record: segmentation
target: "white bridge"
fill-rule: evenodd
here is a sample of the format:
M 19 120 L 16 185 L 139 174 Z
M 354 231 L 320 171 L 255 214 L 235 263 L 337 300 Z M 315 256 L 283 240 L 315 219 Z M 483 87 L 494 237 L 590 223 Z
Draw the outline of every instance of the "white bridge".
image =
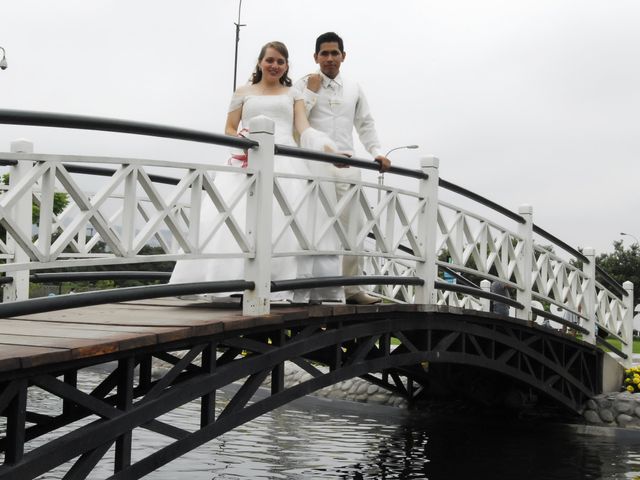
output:
M 309 178 L 272 170 L 274 154 L 297 157 L 302 161 L 349 162 L 352 168 L 376 169 L 374 162 L 355 160 L 273 144 L 273 123 L 267 118 L 254 119 L 248 139 L 139 123 L 73 116 L 0 110 L 0 124 L 88 129 L 155 136 L 249 149 L 249 164 L 247 169 L 205 163 L 33 153 L 33 146 L 27 141 L 14 141 L 10 152 L 0 153 L 0 160 L 10 174 L 10 183 L 0 197 L 0 225 L 8 234 L 0 242 L 0 270 L 4 272 L 4 303 L 28 298 L 29 275 L 40 270 L 195 259 L 239 257 L 245 260 L 245 278 L 254 288 L 245 291 L 243 309 L 249 315 L 269 312 L 271 256 L 300 255 L 357 255 L 366 258 L 366 276 L 354 279 L 328 278 L 314 280 L 328 284 L 360 283 L 370 285 L 374 292 L 389 302 L 440 305 L 488 311 L 490 298 L 510 305 L 514 318 L 576 331 L 585 342 L 602 343 L 628 367 L 632 356 L 633 285 L 627 281 L 621 286 L 596 267 L 594 249 L 586 248 L 581 253 L 534 224 L 531 206 L 521 206 L 516 213 L 439 177 L 438 158 L 423 157 L 419 172 L 395 167 L 389 174 L 402 176 L 416 188 L 397 188 L 364 181 L 351 183 L 347 194 L 336 204 L 324 192 L 336 181 L 332 178 Z M 205 253 L 203 248 L 213 236 L 227 229 L 238 249 L 233 253 Z M 311 201 L 320 205 L 321 227 L 311 232 L 304 230 L 303 203 Z M 365 218 L 363 230 L 351 236 L 338 217 L 346 208 Z M 245 177 L 232 195 L 223 196 L 218 172 L 234 172 Z M 213 203 L 218 213 L 209 231 L 200 231 L 201 209 L 205 201 Z M 488 291 L 493 281 L 501 281 L 516 293 L 514 299 L 500 298 Z M 294 202 L 287 194 L 286 182 L 304 183 L 305 198 Z M 325 235 L 337 235 L 341 248 L 330 251 L 317 249 Z M 292 252 L 281 250 L 278 240 L 292 232 L 300 248 Z M 53 214 L 54 194 L 65 193 L 70 203 L 60 215 Z M 463 208 L 438 199 L 445 190 L 472 207 Z M 241 198 L 246 198 L 246 224 L 237 221 L 235 207 Z M 286 219 L 281 232 L 271 232 L 272 210 Z M 579 321 L 574 324 L 563 318 L 563 310 L 573 313 Z M 296 288 L 298 279 L 280 283 L 280 289 Z M 39 206 L 39 219 L 32 226 L 32 204 Z M 146 245 L 157 245 L 159 253 L 141 254 Z M 443 272 L 458 280 L 455 284 L 442 281 Z M 619 340 L 620 349 L 606 340 Z

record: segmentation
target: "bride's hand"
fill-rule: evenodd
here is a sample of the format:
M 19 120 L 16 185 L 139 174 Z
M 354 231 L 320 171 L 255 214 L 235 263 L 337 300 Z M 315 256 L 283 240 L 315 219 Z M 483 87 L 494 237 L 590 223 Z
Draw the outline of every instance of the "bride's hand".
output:
M 337 168 L 350 168 L 350 165 L 345 164 L 341 163 L 334 163 L 333 165 Z M 331 151 L 326 153 L 334 153 L 344 156 L 350 159 L 351 155 L 346 153 L 336 152 Z M 327 151 L 327 147 L 325 147 L 325 151 Z
M 311 74 L 308 76 L 307 83 L 307 88 L 311 91 L 316 93 L 319 91 L 321 84 L 321 75 L 319 74 Z

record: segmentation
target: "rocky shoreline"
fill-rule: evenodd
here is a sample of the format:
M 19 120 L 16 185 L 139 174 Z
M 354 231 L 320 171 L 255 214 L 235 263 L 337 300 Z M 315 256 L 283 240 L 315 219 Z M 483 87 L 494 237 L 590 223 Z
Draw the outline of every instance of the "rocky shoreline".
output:
M 327 398 L 344 400 L 403 408 L 407 408 L 408 405 L 405 399 L 383 388 L 368 382 L 359 378 L 354 378 L 325 387 L 312 393 L 312 395 Z M 299 367 L 287 365 L 285 369 L 285 377 L 284 382 L 286 387 L 297 385 L 314 377 Z M 264 386 L 270 387 L 270 378 L 264 384 Z
M 583 417 L 588 424 L 604 426 L 640 429 L 640 395 L 630 393 L 626 391 L 621 392 L 610 392 L 601 394 L 589 400 L 583 413 Z

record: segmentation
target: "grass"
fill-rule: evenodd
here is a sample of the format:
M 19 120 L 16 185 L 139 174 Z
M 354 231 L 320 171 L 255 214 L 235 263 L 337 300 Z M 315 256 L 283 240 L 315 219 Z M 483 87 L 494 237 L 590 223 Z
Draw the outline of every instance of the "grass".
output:
M 640 353 L 640 338 L 634 338 L 633 341 L 633 347 L 632 352 L 635 353 Z M 621 343 L 619 340 L 615 339 L 611 339 L 606 341 L 616 348 L 620 349 L 622 348 Z

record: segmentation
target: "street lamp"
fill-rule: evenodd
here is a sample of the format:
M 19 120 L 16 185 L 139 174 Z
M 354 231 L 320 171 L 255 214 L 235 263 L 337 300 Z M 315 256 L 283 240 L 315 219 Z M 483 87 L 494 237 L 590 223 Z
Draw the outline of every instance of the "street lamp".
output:
M 0 49 L 2 52 L 2 58 L 0 61 L 0 69 L 5 70 L 6 70 L 8 66 L 6 58 L 5 49 L 2 47 L 0 47 Z
M 240 28 L 247 25 L 240 23 L 241 14 L 242 0 L 239 0 L 238 19 L 237 23 L 234 23 L 236 27 L 235 44 L 234 70 L 233 89 L 234 93 L 236 89 L 237 71 L 238 51 L 238 46 L 240 38 Z
M 396 150 L 403 149 L 417 149 L 420 147 L 417 145 L 406 145 L 404 146 L 399 146 L 391 149 L 383 156 L 388 157 L 390 153 Z M 384 172 L 381 172 L 378 177 L 378 184 L 380 188 L 379 187 L 378 194 L 378 203 L 380 203 L 381 192 L 381 188 L 384 184 Z
M 631 234 L 623 232 L 620 232 L 620 235 L 623 236 L 627 236 L 632 237 L 635 241 L 636 244 L 640 244 L 637 237 Z

